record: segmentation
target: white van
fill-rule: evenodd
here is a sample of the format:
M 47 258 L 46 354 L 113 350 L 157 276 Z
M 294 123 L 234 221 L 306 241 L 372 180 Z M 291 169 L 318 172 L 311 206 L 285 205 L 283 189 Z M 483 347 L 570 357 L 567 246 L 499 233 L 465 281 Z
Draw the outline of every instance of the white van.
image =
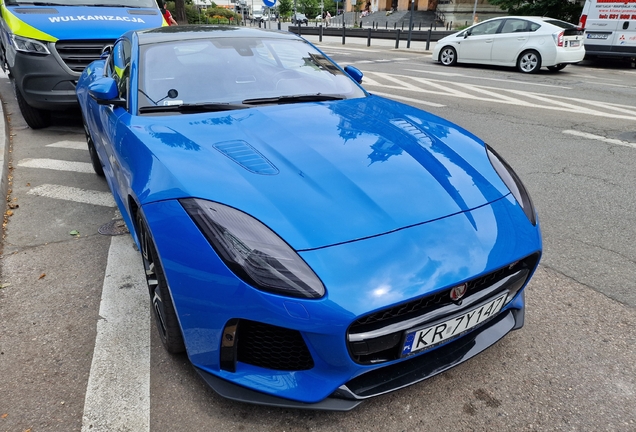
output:
M 586 0 L 578 26 L 585 29 L 585 43 L 586 57 L 636 57 L 636 0 Z

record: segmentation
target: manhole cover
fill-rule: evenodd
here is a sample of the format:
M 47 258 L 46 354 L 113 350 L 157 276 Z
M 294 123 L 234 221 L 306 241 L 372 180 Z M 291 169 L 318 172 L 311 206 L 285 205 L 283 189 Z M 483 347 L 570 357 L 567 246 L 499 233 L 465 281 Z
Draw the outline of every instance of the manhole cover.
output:
M 98 232 L 103 235 L 108 235 L 113 236 L 125 234 L 128 234 L 129 232 L 125 223 L 122 219 L 116 219 L 102 226 L 98 230 Z

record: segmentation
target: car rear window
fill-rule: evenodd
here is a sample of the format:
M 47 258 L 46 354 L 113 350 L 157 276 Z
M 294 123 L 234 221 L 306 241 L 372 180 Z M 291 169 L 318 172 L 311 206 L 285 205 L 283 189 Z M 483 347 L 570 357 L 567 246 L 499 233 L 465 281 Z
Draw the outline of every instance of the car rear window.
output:
M 570 23 L 564 21 L 553 19 L 549 19 L 551 20 L 545 20 L 545 22 L 559 27 L 565 29 L 576 28 L 576 26 Z

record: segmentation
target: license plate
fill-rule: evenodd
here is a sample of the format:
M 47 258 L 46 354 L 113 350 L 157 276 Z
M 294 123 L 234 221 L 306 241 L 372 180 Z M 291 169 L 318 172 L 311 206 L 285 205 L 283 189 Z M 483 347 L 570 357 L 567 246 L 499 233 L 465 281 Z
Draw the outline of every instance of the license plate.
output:
M 588 33 L 587 36 L 588 39 L 607 39 L 609 35 L 607 34 L 602 34 Z
M 402 352 L 402 356 L 406 356 L 435 346 L 445 341 L 455 337 L 471 329 L 493 317 L 502 309 L 507 293 L 479 307 L 471 310 L 460 315 L 435 325 L 419 329 L 407 331 L 405 341 Z
M 572 40 L 574 41 L 570 41 L 570 46 L 573 47 L 579 47 L 580 45 L 580 41 L 576 40 Z

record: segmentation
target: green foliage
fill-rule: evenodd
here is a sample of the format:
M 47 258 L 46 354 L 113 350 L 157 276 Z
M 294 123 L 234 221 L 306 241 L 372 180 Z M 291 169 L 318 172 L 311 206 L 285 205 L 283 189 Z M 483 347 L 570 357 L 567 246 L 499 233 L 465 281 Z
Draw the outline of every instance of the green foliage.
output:
M 291 16 L 293 7 L 293 0 L 279 0 L 277 3 L 278 11 L 281 17 L 287 18 Z
M 545 16 L 558 19 L 576 24 L 579 20 L 582 9 L 582 4 L 572 3 L 567 0 L 489 0 L 490 4 L 498 6 L 512 15 L 533 16 Z
M 324 11 L 329 11 L 329 12 L 332 17 L 336 15 L 336 2 L 333 0 L 324 0 Z M 340 7 L 341 6 L 341 2 L 339 2 Z
M 198 7 L 191 4 L 185 4 L 185 13 L 188 24 L 196 24 L 201 23 L 206 24 L 240 24 L 242 17 L 229 9 L 217 7 L 214 2 L 213 5 L 199 11 Z M 168 9 L 172 11 L 170 7 L 170 2 L 167 3 Z
M 320 12 L 320 4 L 319 0 L 297 0 L 297 4 L 298 12 L 303 13 L 309 19 L 314 19 Z

